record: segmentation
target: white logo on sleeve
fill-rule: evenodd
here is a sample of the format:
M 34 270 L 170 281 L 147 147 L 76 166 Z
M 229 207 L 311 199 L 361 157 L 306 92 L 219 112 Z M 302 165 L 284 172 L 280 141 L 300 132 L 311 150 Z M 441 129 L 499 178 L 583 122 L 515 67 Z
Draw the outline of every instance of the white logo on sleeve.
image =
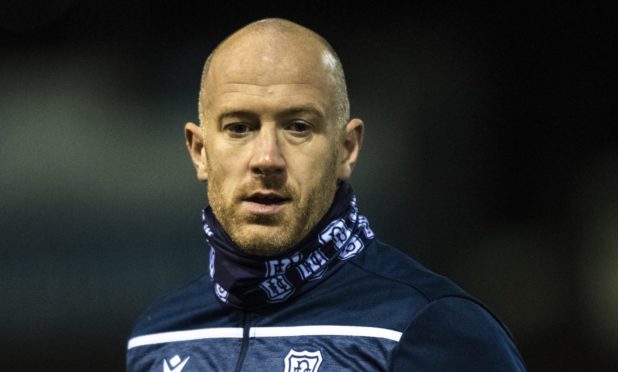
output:
M 180 359 L 179 355 L 176 355 L 170 359 L 169 362 L 165 359 L 163 361 L 163 371 L 166 372 L 181 372 L 184 367 L 188 361 L 190 357 L 186 357 L 181 363 L 181 357 Z
M 314 352 L 306 351 L 298 351 L 291 349 L 285 358 L 285 372 L 318 372 L 319 367 L 323 360 L 320 350 Z

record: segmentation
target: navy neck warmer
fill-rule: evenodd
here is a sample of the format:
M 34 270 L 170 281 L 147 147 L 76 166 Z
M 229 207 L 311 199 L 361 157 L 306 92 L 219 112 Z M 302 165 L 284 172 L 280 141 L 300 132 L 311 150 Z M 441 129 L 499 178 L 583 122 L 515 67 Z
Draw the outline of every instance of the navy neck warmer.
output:
M 222 302 L 243 309 L 254 309 L 285 301 L 312 288 L 346 261 L 360 252 L 375 237 L 369 226 L 367 218 L 359 214 L 351 187 L 348 183 L 342 183 L 336 193 L 333 202 L 328 211 L 302 242 L 281 255 L 269 257 L 257 256 L 243 252 L 231 239 L 216 219 L 210 207 L 203 210 L 203 227 L 210 250 L 210 275 L 214 283 L 216 297 Z

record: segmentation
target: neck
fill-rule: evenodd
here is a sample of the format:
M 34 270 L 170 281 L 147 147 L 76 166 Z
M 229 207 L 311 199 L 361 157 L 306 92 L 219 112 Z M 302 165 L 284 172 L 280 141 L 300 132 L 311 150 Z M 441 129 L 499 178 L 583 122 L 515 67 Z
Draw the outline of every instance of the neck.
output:
M 300 243 L 283 251 L 275 256 L 266 257 L 254 255 L 241 250 L 229 237 L 221 227 L 209 208 L 203 211 L 205 237 L 210 247 L 210 274 L 215 286 L 215 293 L 220 301 L 241 308 L 254 308 L 282 302 L 314 286 L 347 260 L 361 252 L 373 236 L 367 220 L 364 216 L 359 215 L 351 188 L 346 183 L 337 191 L 333 204 L 322 219 Z

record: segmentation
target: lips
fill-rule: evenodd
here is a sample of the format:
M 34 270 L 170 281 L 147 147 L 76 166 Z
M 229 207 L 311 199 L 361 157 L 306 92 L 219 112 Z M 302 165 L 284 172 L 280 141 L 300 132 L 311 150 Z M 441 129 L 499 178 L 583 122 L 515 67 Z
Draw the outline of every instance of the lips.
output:
M 244 209 L 251 214 L 264 216 L 273 215 L 279 212 L 287 202 L 289 202 L 291 199 L 280 194 L 271 192 L 256 192 L 247 197 L 243 198 L 241 204 Z
M 277 205 L 282 204 L 289 200 L 289 199 L 274 193 L 270 193 L 266 194 L 262 193 L 256 193 L 242 200 L 260 204 L 271 205 Z

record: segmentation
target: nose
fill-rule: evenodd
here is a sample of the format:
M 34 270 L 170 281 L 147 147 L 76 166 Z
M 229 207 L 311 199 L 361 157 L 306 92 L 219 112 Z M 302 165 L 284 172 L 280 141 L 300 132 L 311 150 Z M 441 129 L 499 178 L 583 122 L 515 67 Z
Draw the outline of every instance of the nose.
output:
M 259 131 L 257 138 L 255 139 L 252 157 L 249 165 L 252 173 L 256 175 L 263 176 L 282 175 L 286 167 L 285 160 L 283 156 L 277 134 L 277 129 L 262 125 Z

